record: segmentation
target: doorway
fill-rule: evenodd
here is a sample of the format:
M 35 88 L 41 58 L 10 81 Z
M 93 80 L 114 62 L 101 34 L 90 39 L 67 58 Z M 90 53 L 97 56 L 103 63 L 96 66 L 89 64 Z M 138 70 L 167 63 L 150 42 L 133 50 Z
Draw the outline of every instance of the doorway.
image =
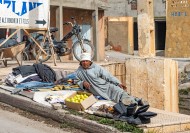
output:
M 155 45 L 156 50 L 165 50 L 165 46 L 166 30 L 166 21 L 155 21 L 155 43 L 156 47 Z M 138 31 L 137 22 L 134 22 L 134 50 L 138 50 Z
M 165 50 L 165 40 L 166 36 L 165 38 L 166 34 L 166 21 L 155 21 L 155 38 L 156 50 Z

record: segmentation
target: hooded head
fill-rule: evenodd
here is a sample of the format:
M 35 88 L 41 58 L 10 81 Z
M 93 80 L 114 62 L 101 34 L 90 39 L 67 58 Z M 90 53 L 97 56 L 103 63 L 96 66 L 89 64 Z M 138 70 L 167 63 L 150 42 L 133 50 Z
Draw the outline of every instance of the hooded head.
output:
M 82 53 L 81 56 L 80 64 L 84 69 L 88 69 L 91 65 L 92 64 L 91 55 L 90 53 Z
M 91 54 L 89 53 L 82 53 L 81 56 L 81 60 L 79 61 L 85 61 L 85 60 L 89 61 L 93 61 L 91 59 Z

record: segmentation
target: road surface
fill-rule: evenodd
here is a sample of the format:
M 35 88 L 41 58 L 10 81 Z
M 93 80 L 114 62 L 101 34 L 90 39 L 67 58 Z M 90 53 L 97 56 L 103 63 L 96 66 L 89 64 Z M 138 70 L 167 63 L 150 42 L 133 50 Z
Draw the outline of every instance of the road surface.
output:
M 60 123 L 58 123 L 49 119 L 40 117 L 41 116 L 34 115 L 29 113 L 10 106 L 2 103 L 0 103 L 0 133 L 86 133 L 72 127 L 60 128 Z M 26 118 L 29 117 L 31 118 Z M 49 124 L 46 124 L 47 123 Z

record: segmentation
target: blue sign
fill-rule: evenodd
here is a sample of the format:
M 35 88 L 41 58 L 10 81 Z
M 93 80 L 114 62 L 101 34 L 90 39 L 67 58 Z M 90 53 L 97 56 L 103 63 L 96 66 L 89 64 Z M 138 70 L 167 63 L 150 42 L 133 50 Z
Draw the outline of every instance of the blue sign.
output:
M 177 17 L 176 16 L 180 17 L 181 16 L 187 16 L 187 12 L 171 12 L 171 16 Z
M 11 11 L 19 16 L 21 16 L 25 14 L 34 9 L 43 4 L 44 3 L 34 2 L 26 2 L 22 1 L 22 2 L 21 6 L 22 5 L 21 9 L 17 9 L 16 6 L 17 8 L 18 1 L 14 0 L 3 0 L 5 1 L 0 0 L 0 4 L 2 4 L 6 5 L 7 8 L 11 10 Z
M 0 27 L 8 27 L 35 28 L 47 28 L 49 20 L 49 15 L 50 3 L 49 5 L 50 0 L 0 0 Z

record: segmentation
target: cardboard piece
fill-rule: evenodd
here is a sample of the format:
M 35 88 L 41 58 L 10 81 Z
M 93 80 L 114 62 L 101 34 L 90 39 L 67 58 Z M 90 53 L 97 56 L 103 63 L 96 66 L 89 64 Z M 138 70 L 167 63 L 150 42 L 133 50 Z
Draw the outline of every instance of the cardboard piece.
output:
M 82 111 L 88 108 L 96 102 L 98 100 L 90 93 L 89 93 L 77 91 L 77 92 L 68 97 L 69 98 L 73 97 L 78 94 L 87 94 L 89 97 L 82 101 L 83 102 L 77 103 L 76 103 L 65 100 L 65 103 L 67 107 L 75 110 Z

